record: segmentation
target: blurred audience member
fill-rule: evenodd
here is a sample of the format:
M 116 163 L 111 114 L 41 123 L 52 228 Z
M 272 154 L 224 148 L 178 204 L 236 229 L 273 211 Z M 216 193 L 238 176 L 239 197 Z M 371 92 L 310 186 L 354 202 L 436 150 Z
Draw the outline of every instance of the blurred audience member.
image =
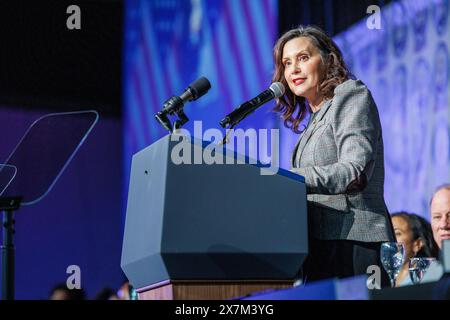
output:
M 86 298 L 85 293 L 83 289 L 68 289 L 65 283 L 63 284 L 59 284 L 54 287 L 50 292 L 50 300 L 83 300 Z
M 118 298 L 121 300 L 136 300 L 138 299 L 137 294 L 133 287 L 130 285 L 128 281 L 125 281 L 119 289 L 117 293 Z
M 397 241 L 403 243 L 405 248 L 405 256 L 404 263 L 396 280 L 396 286 L 403 286 L 412 284 L 408 271 L 410 259 L 414 257 L 427 257 L 438 258 L 439 249 L 433 238 L 433 234 L 430 223 L 423 218 L 415 214 L 405 212 L 401 212 L 392 214 L 392 221 Z
M 119 300 L 119 299 L 116 293 L 113 289 L 109 288 L 104 288 L 98 292 L 94 299 L 97 300 Z
M 117 297 L 118 295 L 119 300 L 130 300 L 130 285 L 128 281 L 127 281 L 123 283 L 117 292 Z
M 445 240 L 450 239 L 450 184 L 446 184 L 437 188 L 431 199 L 430 204 L 431 224 L 434 238 L 439 248 L 442 248 L 442 241 Z

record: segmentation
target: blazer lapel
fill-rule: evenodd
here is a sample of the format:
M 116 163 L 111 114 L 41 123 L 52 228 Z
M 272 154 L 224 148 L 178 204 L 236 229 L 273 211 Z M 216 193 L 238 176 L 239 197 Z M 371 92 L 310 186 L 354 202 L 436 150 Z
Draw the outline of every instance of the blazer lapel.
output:
M 318 112 L 319 112 L 316 117 L 317 122 L 321 121 L 331 105 L 332 101 L 332 99 L 328 100 L 327 100 L 322 107 Z
M 300 135 L 300 136 L 295 146 L 291 155 L 291 166 L 292 168 L 296 167 L 295 160 L 298 150 L 299 143 L 300 143 L 305 132 L 304 130 Z
M 318 112 L 319 112 L 316 116 L 312 123 L 308 126 L 307 130 L 304 132 L 300 138 L 298 143 L 297 143 L 296 152 L 293 153 L 292 158 L 292 163 L 294 167 L 299 165 L 299 160 L 305 146 L 311 137 L 315 130 L 318 122 L 319 123 L 321 121 L 331 105 L 332 99 L 326 101 L 322 107 Z

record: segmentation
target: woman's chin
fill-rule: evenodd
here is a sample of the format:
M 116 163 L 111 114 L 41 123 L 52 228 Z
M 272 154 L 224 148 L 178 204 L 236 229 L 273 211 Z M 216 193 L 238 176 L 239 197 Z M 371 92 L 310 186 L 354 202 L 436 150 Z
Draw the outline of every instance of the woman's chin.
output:
M 298 88 L 296 88 L 296 90 L 294 92 L 296 96 L 306 98 L 305 93 L 305 91 Z

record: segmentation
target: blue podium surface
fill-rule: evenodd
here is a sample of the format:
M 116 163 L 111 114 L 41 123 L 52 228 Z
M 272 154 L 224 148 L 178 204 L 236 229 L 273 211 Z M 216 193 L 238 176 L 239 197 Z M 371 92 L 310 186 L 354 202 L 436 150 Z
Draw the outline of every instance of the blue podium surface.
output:
M 366 285 L 367 276 L 360 276 L 356 277 L 343 279 L 329 279 L 287 289 L 283 289 L 260 292 L 256 292 L 251 295 L 237 298 L 243 300 L 450 300 L 450 276 L 445 276 L 437 281 L 401 287 L 391 288 L 384 288 L 380 290 L 369 290 Z
M 242 300 L 367 300 L 369 297 L 369 291 L 366 285 L 367 276 L 360 276 L 356 277 L 343 279 L 329 279 L 315 282 L 304 285 L 300 285 L 292 288 L 286 289 L 274 290 L 256 293 L 246 297 L 241 297 Z

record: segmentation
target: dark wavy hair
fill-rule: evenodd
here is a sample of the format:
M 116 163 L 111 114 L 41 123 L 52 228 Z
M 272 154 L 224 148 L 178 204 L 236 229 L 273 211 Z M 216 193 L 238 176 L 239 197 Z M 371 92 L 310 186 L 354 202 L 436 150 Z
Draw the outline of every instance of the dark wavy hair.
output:
M 290 90 L 284 75 L 284 66 L 282 62 L 283 49 L 286 43 L 291 40 L 300 37 L 306 37 L 310 39 L 312 43 L 319 51 L 326 70 L 319 88 L 325 99 L 332 99 L 335 87 L 344 82 L 353 76 L 349 71 L 343 59 L 342 53 L 333 40 L 322 30 L 315 26 L 299 26 L 298 28 L 288 31 L 281 36 L 276 43 L 273 50 L 274 56 L 275 69 L 272 80 L 274 82 L 282 82 L 286 89 L 285 95 L 277 99 L 276 107 L 272 110 L 281 114 L 285 126 L 297 133 L 301 133 L 298 127 L 307 114 L 306 98 L 302 97 L 296 97 L 294 93 Z
M 439 249 L 433 237 L 432 229 L 430 223 L 425 219 L 419 215 L 402 211 L 392 214 L 391 217 L 401 217 L 407 222 L 408 226 L 412 233 L 413 242 L 414 241 L 421 238 L 423 242 L 422 248 L 417 252 L 416 257 L 430 257 L 439 258 Z

